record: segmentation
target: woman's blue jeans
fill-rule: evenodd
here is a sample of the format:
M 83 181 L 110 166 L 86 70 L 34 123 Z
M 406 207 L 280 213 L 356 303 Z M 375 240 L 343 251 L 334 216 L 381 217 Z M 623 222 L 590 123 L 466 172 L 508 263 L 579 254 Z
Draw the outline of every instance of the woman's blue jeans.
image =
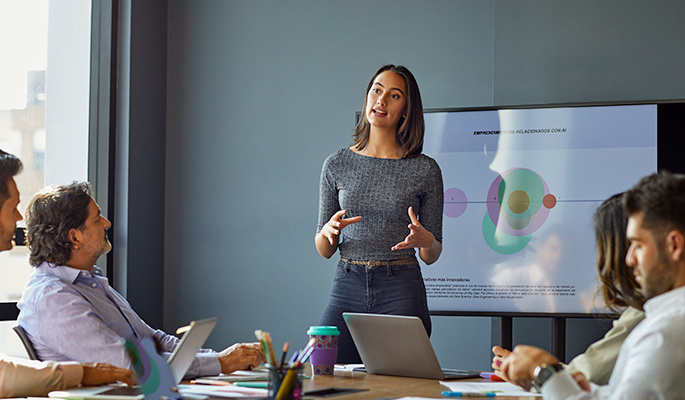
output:
M 376 266 L 370 268 L 365 265 L 350 264 L 341 260 L 338 264 L 333 282 L 329 299 L 321 320 L 321 325 L 337 326 L 340 331 L 337 363 L 362 363 L 342 316 L 342 312 L 351 312 L 383 314 L 417 316 L 422 320 L 429 337 L 431 333 L 431 322 L 428 309 L 425 288 L 419 264 L 412 265 Z

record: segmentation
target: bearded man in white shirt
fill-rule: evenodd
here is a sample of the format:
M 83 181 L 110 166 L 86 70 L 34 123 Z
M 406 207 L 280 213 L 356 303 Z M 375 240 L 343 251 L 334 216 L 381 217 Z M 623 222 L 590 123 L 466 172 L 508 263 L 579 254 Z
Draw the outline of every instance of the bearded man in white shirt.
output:
M 632 269 L 647 301 L 644 306 L 646 318 L 628 336 L 621 349 L 608 385 L 600 386 L 590 384 L 580 375 L 573 376 L 566 372 L 555 357 L 541 349 L 530 346 L 517 346 L 502 364 L 502 371 L 509 380 L 526 388 L 533 386 L 540 388 L 544 398 L 552 400 L 571 399 L 685 399 L 685 380 L 682 375 L 685 370 L 685 274 L 685 175 L 677 175 L 662 171 L 644 178 L 624 195 L 623 202 L 625 211 L 629 217 L 626 234 L 630 245 L 626 257 L 626 264 Z

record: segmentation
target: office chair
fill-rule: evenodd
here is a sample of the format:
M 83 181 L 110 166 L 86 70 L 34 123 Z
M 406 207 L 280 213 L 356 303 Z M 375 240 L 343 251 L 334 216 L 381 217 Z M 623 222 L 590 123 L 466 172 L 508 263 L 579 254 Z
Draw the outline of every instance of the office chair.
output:
M 24 329 L 20 325 L 15 325 L 12 329 L 16 332 L 25 348 L 28 355 L 31 360 L 39 360 L 34 348 L 27 335 Z

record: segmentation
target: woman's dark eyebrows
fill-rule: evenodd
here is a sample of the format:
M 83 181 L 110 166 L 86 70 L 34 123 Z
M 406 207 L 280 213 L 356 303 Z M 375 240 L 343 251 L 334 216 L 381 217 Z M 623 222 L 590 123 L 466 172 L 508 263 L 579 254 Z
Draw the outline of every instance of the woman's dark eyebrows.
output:
M 399 88 L 391 88 L 388 90 L 396 90 L 403 94 L 404 96 L 404 92 Z M 385 86 L 379 82 L 374 82 L 374 85 L 378 85 L 384 88 L 385 88 Z

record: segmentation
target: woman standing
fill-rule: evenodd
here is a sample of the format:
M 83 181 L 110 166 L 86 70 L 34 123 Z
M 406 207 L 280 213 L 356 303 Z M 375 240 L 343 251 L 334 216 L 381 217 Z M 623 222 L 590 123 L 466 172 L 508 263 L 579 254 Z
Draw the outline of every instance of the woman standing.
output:
M 357 312 L 419 316 L 430 336 L 431 328 L 424 283 L 414 249 L 418 248 L 419 257 L 428 265 L 439 259 L 442 249 L 443 184 L 440 168 L 432 158 L 422 154 L 424 131 L 423 111 L 418 84 L 409 70 L 403 66 L 385 65 L 374 74 L 368 85 L 362 115 L 353 135 L 354 144 L 331 155 L 324 162 L 321 175 L 318 225 L 315 240 L 317 251 L 328 259 L 339 249 L 341 258 L 338 264 L 327 306 L 320 324 L 337 326 L 340 330 L 338 363 L 357 363 L 361 361 L 342 317 L 342 312 Z

